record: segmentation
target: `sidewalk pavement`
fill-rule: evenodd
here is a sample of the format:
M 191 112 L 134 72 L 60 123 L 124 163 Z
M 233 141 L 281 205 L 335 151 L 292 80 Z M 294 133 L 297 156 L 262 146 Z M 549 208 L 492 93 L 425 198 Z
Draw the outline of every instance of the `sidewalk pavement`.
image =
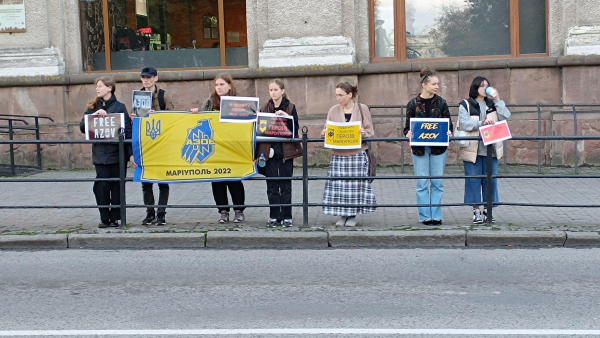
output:
M 361 240 L 381 246 L 407 245 L 412 246 L 447 245 L 451 242 L 465 245 L 470 234 L 481 234 L 470 243 L 486 243 L 486 233 L 503 234 L 504 245 L 523 243 L 533 239 L 533 243 L 553 245 L 566 242 L 567 234 L 579 233 L 579 237 L 589 233 L 588 239 L 594 243 L 600 227 L 600 210 L 596 208 L 550 208 L 502 206 L 494 210 L 496 223 L 491 226 L 471 224 L 471 209 L 467 206 L 443 208 L 444 225 L 440 226 L 425 226 L 418 222 L 417 208 L 379 208 L 377 212 L 357 217 L 358 226 L 354 228 L 335 227 L 336 217 L 322 214 L 321 208 L 309 208 L 309 229 L 298 229 L 302 222 L 302 208 L 293 208 L 294 227 L 287 229 L 266 229 L 269 208 L 250 208 L 245 210 L 246 222 L 240 225 L 232 223 L 222 225 L 217 223 L 218 215 L 216 208 L 204 209 L 167 209 L 167 226 L 143 226 L 139 224 L 145 215 L 145 209 L 127 209 L 128 229 L 98 229 L 99 214 L 97 209 L 0 209 L 0 235 L 65 234 L 56 238 L 70 238 L 69 243 L 81 236 L 104 235 L 111 239 L 117 233 L 123 238 L 137 234 L 175 234 L 179 233 L 198 234 L 206 240 L 202 247 L 218 242 L 218 236 L 229 238 L 234 234 L 248 247 L 264 247 L 268 241 L 263 239 L 277 232 L 276 236 L 304 236 L 308 233 L 322 233 L 318 246 L 333 247 L 339 242 L 346 246 L 361 246 Z M 600 179 L 577 178 L 573 168 L 544 167 L 539 179 L 499 179 L 500 200 L 505 202 L 554 204 L 600 204 Z M 8 183 L 0 184 L 1 206 L 36 205 L 95 205 L 91 182 L 51 183 Z M 373 186 L 378 204 L 416 204 L 415 180 L 374 180 Z M 194 184 L 173 184 L 170 188 L 169 205 L 214 205 L 210 183 Z M 268 204 L 265 181 L 244 181 L 247 204 Z M 45 179 L 94 178 L 94 170 L 76 171 L 48 171 L 26 177 L 33 179 Z M 463 201 L 464 179 L 446 179 L 443 203 L 459 203 Z M 128 204 L 143 204 L 140 183 L 129 182 L 126 186 Z M 309 181 L 309 203 L 321 203 L 325 181 Z M 413 175 L 412 168 L 407 166 L 402 174 L 400 167 L 378 168 L 378 176 Z M 523 166 L 508 166 L 508 174 L 536 174 L 537 167 Z M 302 203 L 302 181 L 293 181 L 293 203 Z M 600 168 L 580 167 L 580 175 L 599 175 Z M 462 166 L 447 166 L 446 175 L 463 175 Z M 310 176 L 326 176 L 326 168 L 310 168 Z M 573 177 L 557 179 L 542 179 L 547 174 L 565 174 Z M 549 241 L 535 242 L 544 233 L 552 235 Z M 256 246 L 250 243 L 257 237 L 263 237 Z M 0 249 L 7 239 L 0 236 Z M 295 168 L 295 175 L 301 175 L 300 168 Z M 376 237 L 382 234 L 394 235 L 390 237 Z M 214 241 L 207 240 L 212 232 Z M 155 197 L 159 191 L 155 185 Z M 421 238 L 415 234 L 425 234 Z M 338 237 L 344 239 L 336 243 Z

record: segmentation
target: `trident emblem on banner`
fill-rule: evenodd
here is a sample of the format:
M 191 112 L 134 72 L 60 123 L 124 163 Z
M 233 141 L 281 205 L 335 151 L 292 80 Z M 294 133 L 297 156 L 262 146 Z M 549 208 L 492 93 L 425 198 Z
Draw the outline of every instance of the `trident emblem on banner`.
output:
M 153 119 L 151 122 L 149 121 L 146 122 L 146 136 L 150 137 L 153 141 L 154 140 L 159 136 L 161 135 L 161 121 L 155 122 L 157 121 Z

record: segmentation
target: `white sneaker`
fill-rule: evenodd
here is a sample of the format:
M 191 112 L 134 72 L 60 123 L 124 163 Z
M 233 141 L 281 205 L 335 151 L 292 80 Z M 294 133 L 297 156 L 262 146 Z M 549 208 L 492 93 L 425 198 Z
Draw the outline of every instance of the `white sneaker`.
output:
M 356 217 L 354 216 L 350 216 L 352 217 L 347 217 L 345 224 L 346 227 L 355 227 L 356 225 Z
M 475 209 L 473 213 L 473 216 L 472 220 L 473 224 L 481 224 L 483 223 L 483 219 L 481 213 L 479 209 Z
M 335 224 L 337 225 L 335 226 L 344 226 L 346 222 L 347 218 L 346 216 L 341 216 Z

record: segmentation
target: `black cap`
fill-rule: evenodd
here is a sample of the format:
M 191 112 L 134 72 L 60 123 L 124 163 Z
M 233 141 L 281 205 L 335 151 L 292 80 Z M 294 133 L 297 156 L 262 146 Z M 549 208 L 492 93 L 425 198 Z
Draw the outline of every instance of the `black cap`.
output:
M 144 67 L 141 72 L 141 76 L 149 77 L 153 77 L 158 75 L 157 70 L 153 67 Z

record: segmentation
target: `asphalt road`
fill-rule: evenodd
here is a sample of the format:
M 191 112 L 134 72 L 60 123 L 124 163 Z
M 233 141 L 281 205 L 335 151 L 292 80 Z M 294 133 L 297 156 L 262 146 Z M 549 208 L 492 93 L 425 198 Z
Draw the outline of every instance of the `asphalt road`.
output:
M 486 250 L 462 249 L 348 250 L 231 251 L 217 250 L 178 251 L 77 251 L 0 252 L 0 336 L 152 337 L 220 337 L 224 335 L 251 337 L 442 337 L 548 337 L 552 336 L 577 337 L 600 335 L 600 268 L 600 249 L 552 249 L 508 249 Z

